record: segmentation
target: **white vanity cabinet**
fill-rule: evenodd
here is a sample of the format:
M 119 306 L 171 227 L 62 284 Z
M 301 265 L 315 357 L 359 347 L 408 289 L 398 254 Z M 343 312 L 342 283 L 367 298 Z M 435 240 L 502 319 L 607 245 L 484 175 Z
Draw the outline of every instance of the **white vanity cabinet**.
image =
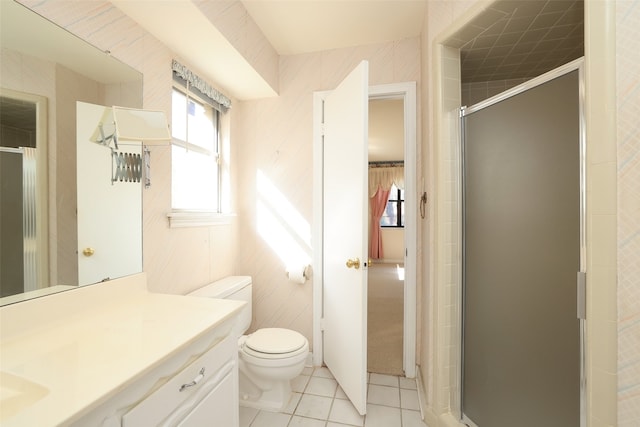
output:
M 119 279 L 0 308 L 0 358 L 2 365 L 0 420 L 1 427 L 99 427 L 206 426 L 239 427 L 239 417 L 237 340 L 231 332 L 237 317 L 246 303 L 239 301 L 148 293 L 145 273 Z
M 230 328 L 224 324 L 222 328 L 225 338 L 220 340 L 219 332 L 208 336 L 185 348 L 141 378 L 130 383 L 113 397 L 71 425 L 71 427 L 136 427 L 159 426 L 204 427 L 208 426 L 239 427 L 238 359 L 237 340 L 228 334 Z
M 218 425 L 223 426 L 239 426 L 238 401 L 237 343 L 230 336 L 221 342 L 196 360 L 135 406 L 122 417 L 122 427 L 156 426 L 174 426 L 197 427 Z

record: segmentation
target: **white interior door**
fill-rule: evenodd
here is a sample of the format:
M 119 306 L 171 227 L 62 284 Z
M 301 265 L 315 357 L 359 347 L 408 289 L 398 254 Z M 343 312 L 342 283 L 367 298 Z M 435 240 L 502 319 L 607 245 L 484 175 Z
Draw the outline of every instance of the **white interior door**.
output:
M 114 165 L 110 148 L 96 143 L 90 140 L 105 111 L 105 106 L 77 102 L 77 195 L 78 249 L 78 268 L 79 284 L 83 285 L 133 274 L 142 271 L 142 227 L 141 208 L 142 198 L 140 181 L 120 182 L 111 183 Z M 141 143 L 127 142 L 128 146 L 121 142 L 117 153 L 132 153 L 141 156 Z M 92 249 L 94 253 L 84 252 L 85 249 Z
M 355 407 L 362 414 L 366 413 L 367 325 L 367 215 L 368 107 L 368 62 L 362 61 L 324 101 L 323 186 L 323 261 L 324 361 Z M 359 260 L 359 266 L 347 267 L 347 260 Z

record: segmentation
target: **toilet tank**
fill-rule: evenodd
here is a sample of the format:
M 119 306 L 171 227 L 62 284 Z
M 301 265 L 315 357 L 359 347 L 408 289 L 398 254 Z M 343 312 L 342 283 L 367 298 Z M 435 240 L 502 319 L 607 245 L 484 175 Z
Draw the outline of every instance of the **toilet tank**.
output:
M 190 296 L 195 296 L 211 298 L 227 299 L 245 301 L 247 303 L 240 313 L 234 326 L 233 331 L 237 337 L 241 336 L 249 329 L 252 319 L 252 280 L 250 276 L 230 276 L 211 283 L 188 294 Z

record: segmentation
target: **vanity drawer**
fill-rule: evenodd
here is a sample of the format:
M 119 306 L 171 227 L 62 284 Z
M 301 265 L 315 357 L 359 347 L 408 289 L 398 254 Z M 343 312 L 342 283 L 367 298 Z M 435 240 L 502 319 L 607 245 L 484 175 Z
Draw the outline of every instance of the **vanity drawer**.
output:
M 211 422 L 216 421 L 217 415 L 213 415 L 221 411 L 226 414 L 223 418 L 231 417 L 237 426 L 238 404 L 229 406 L 229 402 L 218 402 L 210 397 L 221 393 L 234 397 L 236 404 L 238 395 L 237 352 L 237 341 L 229 336 L 186 367 L 128 412 L 122 416 L 122 427 L 136 427 L 150 425 L 174 426 L 179 424 L 182 420 L 194 417 L 193 412 L 209 414 L 212 418 Z

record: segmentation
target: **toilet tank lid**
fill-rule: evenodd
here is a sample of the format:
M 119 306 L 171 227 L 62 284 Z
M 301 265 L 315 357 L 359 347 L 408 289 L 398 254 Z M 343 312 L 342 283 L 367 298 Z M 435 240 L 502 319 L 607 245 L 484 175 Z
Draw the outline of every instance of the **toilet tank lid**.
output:
M 251 276 L 230 276 L 214 282 L 197 289 L 187 295 L 191 296 L 195 296 L 213 298 L 221 298 L 223 299 L 252 283 Z

